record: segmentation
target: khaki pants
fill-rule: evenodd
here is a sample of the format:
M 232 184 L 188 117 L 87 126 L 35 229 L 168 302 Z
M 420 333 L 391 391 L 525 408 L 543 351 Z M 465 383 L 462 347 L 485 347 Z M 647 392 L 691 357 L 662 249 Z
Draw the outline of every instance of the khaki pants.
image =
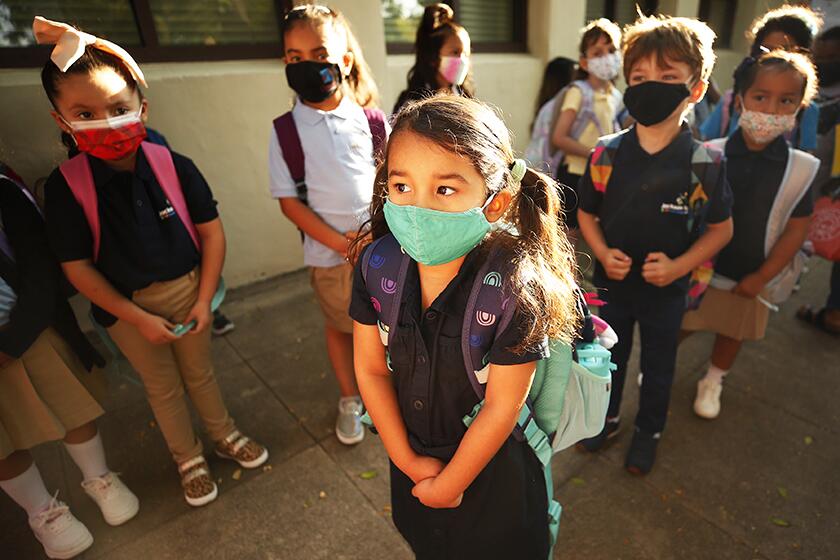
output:
M 134 326 L 123 321 L 119 321 L 107 330 L 114 341 L 142 379 L 152 410 L 175 461 L 180 464 L 203 453 L 202 446 L 194 431 L 184 393 L 184 386 L 213 441 L 220 441 L 232 433 L 235 427 L 224 404 L 220 390 L 215 378 L 211 357 L 210 342 L 211 332 L 209 328 L 199 334 L 188 334 L 169 344 L 155 345 L 146 340 Z M 197 269 L 175 280 L 155 283 L 133 294 L 132 299 L 138 306 L 149 312 L 163 317 L 174 323 L 183 322 L 197 299 L 200 274 Z

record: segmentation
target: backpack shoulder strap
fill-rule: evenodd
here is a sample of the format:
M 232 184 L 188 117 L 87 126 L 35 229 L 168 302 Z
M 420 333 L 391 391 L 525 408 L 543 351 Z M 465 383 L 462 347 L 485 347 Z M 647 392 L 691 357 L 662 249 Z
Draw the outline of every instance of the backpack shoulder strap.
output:
M 390 337 L 398 320 L 400 305 L 408 267 L 411 261 L 410 257 L 404 252 L 394 236 L 389 234 L 372 242 L 363 255 L 361 266 L 362 276 L 374 309 L 377 313 L 380 332 L 384 344 L 390 347 Z
M 97 261 L 99 252 L 101 232 L 98 209 L 98 201 L 91 169 L 88 157 L 85 153 L 80 153 L 61 164 L 59 168 L 77 202 L 82 209 L 91 231 L 93 242 L 93 260 Z
M 593 185 L 596 191 L 603 193 L 605 192 L 611 175 L 615 155 L 619 147 L 624 136 L 630 129 L 626 129 L 614 134 L 601 137 L 593 150 L 589 164 L 590 176 Z
M 477 273 L 465 308 L 461 339 L 462 351 L 466 372 L 477 395 L 483 400 L 489 372 L 489 352 L 498 335 L 504 332 L 512 319 L 516 306 L 511 296 L 511 284 L 507 262 L 496 252 L 491 252 Z
M 145 156 L 156 178 L 169 202 L 182 223 L 187 230 L 197 250 L 201 251 L 200 240 L 197 230 L 192 220 L 174 164 L 171 151 L 164 146 L 144 141 L 141 145 Z
M 583 132 L 587 124 L 591 122 L 595 125 L 601 135 L 604 132 L 594 112 L 594 90 L 587 80 L 576 80 L 572 85 L 578 88 L 581 92 L 581 103 L 575 119 L 570 130 L 570 135 L 577 139 Z
M 375 108 L 363 108 L 372 135 L 374 154 L 374 159 L 378 160 L 382 157 L 386 143 L 387 137 L 385 122 L 385 115 L 382 110 Z
M 274 120 L 273 124 L 282 153 L 283 158 L 286 163 L 295 186 L 298 197 L 304 204 L 308 204 L 308 195 L 305 180 L 305 159 L 301 141 L 291 110 Z
M 768 219 L 765 241 L 765 253 L 769 253 L 782 233 L 795 208 L 808 192 L 819 169 L 820 161 L 812 155 L 797 149 L 789 148 L 788 162 Z

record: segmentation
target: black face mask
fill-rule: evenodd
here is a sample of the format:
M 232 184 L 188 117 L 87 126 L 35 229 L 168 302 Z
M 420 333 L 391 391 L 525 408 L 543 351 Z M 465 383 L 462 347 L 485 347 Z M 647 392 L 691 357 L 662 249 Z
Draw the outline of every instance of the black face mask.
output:
M 630 114 L 639 124 L 646 126 L 652 126 L 665 120 L 673 113 L 683 100 L 689 97 L 690 93 L 685 83 L 668 83 L 656 81 L 647 81 L 640 84 L 628 87 L 624 94 L 624 103 Z
M 830 86 L 840 82 L 840 61 L 827 61 L 825 62 L 820 62 L 816 63 L 816 67 L 819 78 L 819 86 Z
M 339 65 L 327 62 L 303 61 L 286 65 L 286 75 L 289 86 L 305 101 L 313 103 L 320 103 L 332 95 L 340 86 L 343 77 Z

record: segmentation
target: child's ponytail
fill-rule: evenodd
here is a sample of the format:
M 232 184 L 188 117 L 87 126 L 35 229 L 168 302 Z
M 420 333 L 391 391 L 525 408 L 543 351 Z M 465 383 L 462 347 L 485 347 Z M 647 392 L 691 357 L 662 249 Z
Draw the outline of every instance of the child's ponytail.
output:
M 415 55 L 415 64 L 408 72 L 408 91 L 422 91 L 429 88 L 437 90 L 437 77 L 440 60 L 440 51 L 445 41 L 450 37 L 466 32 L 464 28 L 455 21 L 453 9 L 449 5 L 441 3 L 436 3 L 426 7 L 417 30 L 414 47 Z M 471 69 L 461 87 L 465 96 L 472 97 L 474 93 Z

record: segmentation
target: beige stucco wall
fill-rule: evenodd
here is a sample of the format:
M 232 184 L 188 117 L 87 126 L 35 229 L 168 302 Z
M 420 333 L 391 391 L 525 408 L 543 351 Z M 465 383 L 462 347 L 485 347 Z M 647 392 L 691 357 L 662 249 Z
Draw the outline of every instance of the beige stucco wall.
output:
M 192 158 L 205 175 L 218 199 L 228 237 L 229 247 L 225 275 L 229 285 L 236 286 L 301 267 L 302 257 L 298 234 L 267 193 L 267 145 L 271 119 L 290 107 L 291 97 L 280 61 L 230 61 L 226 62 L 143 64 L 149 83 L 150 125 L 166 135 L 174 149 Z M 585 0 L 530 0 L 528 12 L 529 54 L 477 54 L 473 59 L 478 97 L 498 107 L 514 135 L 516 149 L 522 150 L 527 143 L 529 126 L 544 64 L 548 59 L 560 55 L 577 58 L 578 29 L 584 24 Z M 42 92 L 37 69 L 0 70 L 0 158 L 13 166 L 31 184 L 51 171 L 63 158 L 56 128 L 49 115 L 49 105 Z M 379 0 L 336 0 L 330 3 L 347 14 L 381 89 L 383 109 L 390 110 L 399 92 L 403 89 L 412 56 L 386 54 Z M 733 51 L 722 51 L 715 75 L 723 87 L 728 87 L 732 70 L 746 48 L 740 40 Z M 742 29 L 765 7 L 766 0 L 759 2 L 740 2 L 734 29 Z M 669 0 L 680 15 L 696 13 L 697 0 Z

